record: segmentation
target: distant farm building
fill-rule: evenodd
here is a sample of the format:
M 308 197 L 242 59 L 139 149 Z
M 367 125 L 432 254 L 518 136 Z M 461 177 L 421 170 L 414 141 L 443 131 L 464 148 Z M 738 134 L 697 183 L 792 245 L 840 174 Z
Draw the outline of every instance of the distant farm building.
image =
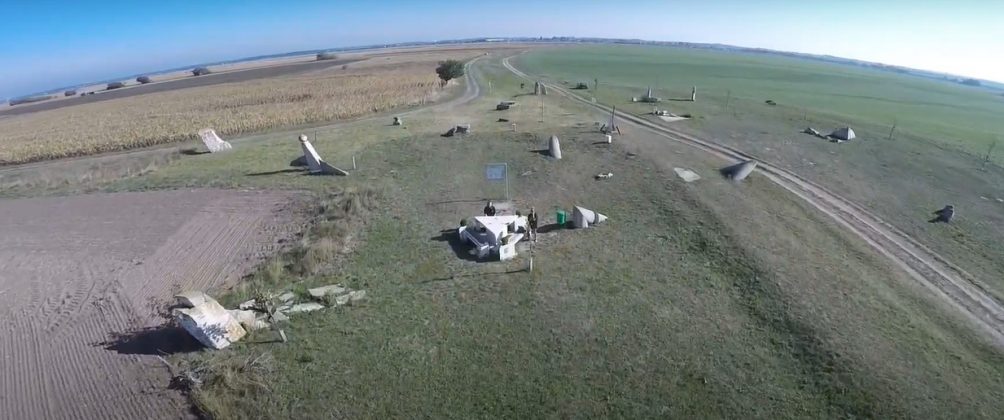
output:
M 68 90 L 64 92 L 64 96 L 67 97 L 75 96 L 78 93 L 74 90 Z
M 338 58 L 339 57 L 335 54 L 330 52 L 321 52 L 316 55 L 316 59 L 319 61 L 328 60 L 333 60 Z
M 212 73 L 208 68 L 204 67 L 199 67 L 192 70 L 192 74 L 195 76 L 199 76 L 208 75 Z
M 111 82 L 113 83 L 108 83 L 106 86 L 106 90 L 112 90 L 122 88 L 125 86 L 123 82 Z

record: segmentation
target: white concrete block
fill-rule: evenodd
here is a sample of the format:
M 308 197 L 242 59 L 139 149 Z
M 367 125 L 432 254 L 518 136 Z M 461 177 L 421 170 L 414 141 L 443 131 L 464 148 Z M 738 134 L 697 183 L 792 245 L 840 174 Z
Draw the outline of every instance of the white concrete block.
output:
M 296 313 L 309 312 L 318 310 L 326 308 L 325 306 L 318 303 L 312 302 L 307 302 L 309 303 L 304 303 L 293 305 L 287 312 L 291 314 Z
M 324 286 L 316 288 L 308 289 L 308 293 L 314 298 L 319 299 L 323 297 L 329 295 L 341 295 L 349 290 L 339 284 L 335 284 L 333 285 Z
M 231 144 L 221 139 L 214 130 L 207 128 L 197 132 L 204 144 L 211 153 L 214 153 L 232 149 Z
M 350 302 L 357 302 L 362 300 L 365 299 L 366 295 L 366 290 L 357 290 L 349 293 L 349 297 Z
M 308 140 L 307 135 L 300 135 L 299 139 L 303 153 L 303 157 L 310 173 L 315 173 L 333 175 L 348 175 L 348 172 L 335 167 L 323 161 L 313 146 Z
M 556 135 L 552 135 L 550 138 L 548 147 L 549 153 L 554 159 L 561 159 L 561 155 L 560 144 L 558 137 Z
M 674 168 L 674 170 L 678 176 L 686 182 L 692 182 L 701 179 L 699 175 L 692 171 L 688 169 L 680 168 Z
M 505 245 L 499 246 L 499 256 L 501 261 L 512 260 L 516 255 L 515 243 L 512 244 Z
M 244 329 L 217 301 L 209 301 L 193 308 L 179 309 L 177 313 L 177 319 L 180 325 L 191 335 L 204 345 L 214 349 L 223 349 L 247 335 Z

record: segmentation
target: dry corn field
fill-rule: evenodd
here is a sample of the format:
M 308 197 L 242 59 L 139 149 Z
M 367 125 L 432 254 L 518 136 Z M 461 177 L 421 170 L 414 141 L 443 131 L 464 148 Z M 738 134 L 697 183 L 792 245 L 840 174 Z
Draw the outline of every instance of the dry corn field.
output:
M 379 71 L 374 74 L 317 74 L 281 77 L 156 93 L 27 114 L 0 119 L 0 165 L 22 163 L 128 149 L 197 139 L 196 132 L 203 128 L 213 128 L 223 137 L 280 127 L 350 118 L 403 106 L 422 104 L 432 99 L 439 91 L 437 78 L 432 68 Z

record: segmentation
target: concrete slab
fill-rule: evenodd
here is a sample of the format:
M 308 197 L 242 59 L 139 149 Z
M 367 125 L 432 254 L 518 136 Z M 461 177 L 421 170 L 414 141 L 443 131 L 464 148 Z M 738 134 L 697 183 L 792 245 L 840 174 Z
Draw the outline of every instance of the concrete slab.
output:
M 287 312 L 291 314 L 296 313 L 310 312 L 326 308 L 325 306 L 318 303 L 312 302 L 307 302 L 309 303 L 304 303 L 293 305 Z
M 689 183 L 701 179 L 701 177 L 696 173 L 688 169 L 680 168 L 674 168 L 674 171 L 680 178 Z

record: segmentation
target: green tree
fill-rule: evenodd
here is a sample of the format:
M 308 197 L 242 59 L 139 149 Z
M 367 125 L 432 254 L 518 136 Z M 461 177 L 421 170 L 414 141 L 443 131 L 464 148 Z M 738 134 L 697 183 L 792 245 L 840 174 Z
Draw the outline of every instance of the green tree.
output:
M 464 64 L 457 60 L 447 60 L 445 61 L 441 61 L 436 69 L 436 72 L 443 81 L 444 83 L 456 78 L 458 78 L 464 75 Z

